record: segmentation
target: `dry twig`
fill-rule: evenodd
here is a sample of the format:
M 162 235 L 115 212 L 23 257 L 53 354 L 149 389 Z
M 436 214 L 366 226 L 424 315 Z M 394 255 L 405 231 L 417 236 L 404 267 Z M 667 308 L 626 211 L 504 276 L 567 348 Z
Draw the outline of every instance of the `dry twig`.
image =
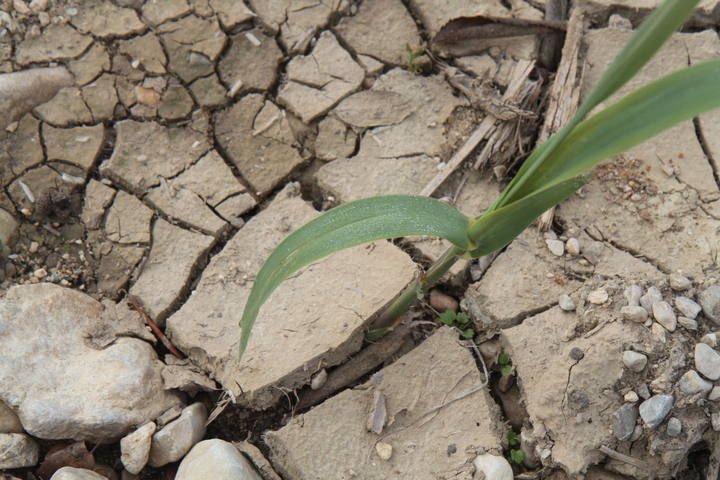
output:
M 159 341 L 174 355 L 178 358 L 184 358 L 181 352 L 176 348 L 142 306 L 137 298 L 131 295 L 127 299 L 129 306 L 139 313 Z

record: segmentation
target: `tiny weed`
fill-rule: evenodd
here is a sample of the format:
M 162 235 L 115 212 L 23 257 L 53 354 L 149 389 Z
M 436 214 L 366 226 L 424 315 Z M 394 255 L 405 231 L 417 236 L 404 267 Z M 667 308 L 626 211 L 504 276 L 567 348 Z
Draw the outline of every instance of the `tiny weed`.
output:
M 440 314 L 438 318 L 441 323 L 451 327 L 457 327 L 461 332 L 461 336 L 466 339 L 472 339 L 475 334 L 474 330 L 469 326 L 470 320 L 468 315 L 464 312 L 457 313 L 452 310 L 446 310 Z
M 424 54 L 424 48 L 420 47 L 416 48 L 411 47 L 409 44 L 406 44 L 406 49 L 408 53 L 408 69 L 411 73 L 416 74 L 421 74 L 423 69 L 422 66 L 417 63 L 417 59 Z
M 511 429 L 509 429 L 506 434 L 506 438 L 510 449 L 510 453 L 509 458 L 510 462 L 519 465 L 523 463 L 526 457 L 524 452 L 518 448 L 512 448 L 520 446 L 520 437 Z
M 518 465 L 524 464 L 523 463 L 526 457 L 524 452 L 522 450 L 518 449 L 512 449 L 510 452 L 510 462 L 511 462 Z
M 509 376 L 512 372 L 513 368 L 512 361 L 509 354 L 504 351 L 500 353 L 498 359 L 498 363 L 500 366 L 500 371 L 503 376 Z

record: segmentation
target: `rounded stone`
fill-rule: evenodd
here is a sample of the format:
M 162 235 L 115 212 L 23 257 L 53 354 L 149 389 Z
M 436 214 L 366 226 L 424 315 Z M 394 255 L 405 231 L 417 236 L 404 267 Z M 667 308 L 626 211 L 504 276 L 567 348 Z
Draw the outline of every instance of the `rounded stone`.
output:
M 638 408 L 632 404 L 625 404 L 616 411 L 613 415 L 613 424 L 612 426 L 615 437 L 622 441 L 630 438 L 634 431 L 636 422 L 638 415 Z
M 148 464 L 154 467 L 159 467 L 181 459 L 193 446 L 203 438 L 206 430 L 207 410 L 202 403 L 195 403 L 183 409 L 179 418 L 169 423 L 159 431 L 153 435 Z
M 512 468 L 508 461 L 504 457 L 486 453 L 477 456 L 473 462 L 477 472 L 482 472 L 485 480 L 513 480 L 514 476 Z
M 106 477 L 90 470 L 66 466 L 61 468 L 54 473 L 50 480 L 107 480 Z
M 719 353 L 711 347 L 704 343 L 699 343 L 695 345 L 694 357 L 695 365 L 698 372 L 707 378 L 714 381 L 720 379 L 720 353 Z
M 676 437 L 681 433 L 682 429 L 682 423 L 677 417 L 673 417 L 668 420 L 666 431 L 667 435 L 671 437 Z
M 263 480 L 252 465 L 231 443 L 218 439 L 212 439 L 200 442 L 196 445 L 192 449 L 182 461 L 175 476 L 175 480 L 204 480 L 208 479 L 219 480 Z
M 666 301 L 659 301 L 654 303 L 652 308 L 653 316 L 657 322 L 670 332 L 674 332 L 677 327 L 677 318 L 671 306 Z
M 565 244 L 560 240 L 551 239 L 547 239 L 546 242 L 548 248 L 553 255 L 558 256 L 563 256 L 565 249 Z
M 658 394 L 645 401 L 640 405 L 639 412 L 642 419 L 649 428 L 654 429 L 660 425 L 670 412 L 674 404 L 674 398 L 672 395 L 664 394 Z
M 699 302 L 702 307 L 704 313 L 708 318 L 716 323 L 720 323 L 720 285 L 714 285 L 709 287 L 699 294 L 698 297 Z
M 621 313 L 624 319 L 630 321 L 638 323 L 643 323 L 647 320 L 649 315 L 647 311 L 643 307 L 639 306 L 629 306 L 621 307 Z
M 580 241 L 576 238 L 572 237 L 567 240 L 565 245 L 565 249 L 569 254 L 573 256 L 578 256 L 581 251 Z
M 683 291 L 687 290 L 692 287 L 692 281 L 686 277 L 678 273 L 674 273 L 669 276 L 669 283 L 671 288 L 676 291 Z
M 628 350 L 623 353 L 623 362 L 625 366 L 629 369 L 634 372 L 641 372 L 646 366 L 648 361 L 647 356 L 641 353 L 636 352 Z
M 683 296 L 679 296 L 675 298 L 675 306 L 681 314 L 687 318 L 691 319 L 695 319 L 702 309 L 700 305 L 691 299 L 687 297 Z
M 705 380 L 694 370 L 689 370 L 679 379 L 679 387 L 682 392 L 688 395 L 693 395 L 702 392 L 709 392 L 713 387 L 712 383 Z
M 576 306 L 572 298 L 568 294 L 564 294 L 559 297 L 559 307 L 564 311 L 575 311 Z

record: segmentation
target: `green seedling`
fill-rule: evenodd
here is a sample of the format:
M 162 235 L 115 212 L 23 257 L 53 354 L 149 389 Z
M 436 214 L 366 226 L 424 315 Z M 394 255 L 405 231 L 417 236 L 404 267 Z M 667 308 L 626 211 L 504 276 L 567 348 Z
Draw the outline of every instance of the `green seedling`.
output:
M 507 352 L 503 351 L 498 357 L 498 363 L 500 366 L 500 371 L 502 376 L 508 376 L 512 374 L 513 367 L 511 358 Z
M 446 310 L 438 316 L 439 321 L 444 324 L 451 327 L 456 327 L 460 330 L 462 338 L 468 339 L 472 339 L 476 333 L 471 327 L 467 326 L 470 322 L 469 316 L 464 312 L 457 313 L 452 310 Z
M 423 47 L 413 48 L 408 44 L 406 44 L 406 49 L 408 53 L 408 69 L 411 73 L 416 74 L 421 74 L 423 69 L 422 66 L 417 63 L 417 59 L 423 55 L 425 51 Z
M 526 458 L 525 454 L 522 450 L 518 449 L 511 449 L 510 452 L 510 462 L 515 464 L 518 465 L 522 465 Z
M 509 429 L 506 434 L 507 443 L 510 449 L 510 453 L 509 458 L 510 462 L 519 465 L 523 463 L 526 457 L 524 452 L 519 448 L 512 448 L 515 447 L 520 447 L 520 437 L 511 429 Z
M 339 250 L 374 241 L 412 236 L 442 237 L 453 245 L 422 276 L 418 276 L 383 313 L 376 323 L 377 327 L 387 327 L 447 272 L 458 259 L 480 257 L 503 248 L 544 212 L 572 195 L 588 181 L 590 172 L 600 161 L 617 155 L 680 123 L 720 106 L 720 59 L 685 68 L 640 88 L 617 101 L 610 102 L 612 96 L 638 72 L 692 13 L 700 0 L 665 0 L 640 26 L 584 100 L 571 120 L 556 133 L 535 149 L 493 204 L 480 217 L 470 218 L 445 203 L 426 197 L 402 195 L 381 196 L 350 202 L 329 210 L 289 235 L 271 254 L 257 275 L 241 319 L 240 356 L 246 350 L 252 329 L 261 307 L 281 282 L 300 269 Z M 602 103 L 612 103 L 595 114 L 589 115 Z

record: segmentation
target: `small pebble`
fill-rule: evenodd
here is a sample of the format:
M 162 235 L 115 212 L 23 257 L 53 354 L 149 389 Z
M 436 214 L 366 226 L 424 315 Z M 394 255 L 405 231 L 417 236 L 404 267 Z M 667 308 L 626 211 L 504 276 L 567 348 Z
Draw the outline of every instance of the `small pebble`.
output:
M 679 379 L 679 387 L 681 391 L 687 395 L 692 395 L 703 392 L 709 392 L 713 387 L 712 383 L 705 380 L 694 370 L 689 370 Z
M 675 298 L 675 305 L 679 312 L 684 316 L 691 319 L 695 319 L 702 309 L 700 305 L 691 299 L 687 297 L 683 296 L 679 296 Z
M 665 301 L 654 302 L 652 311 L 654 317 L 657 322 L 670 332 L 674 332 L 677 326 L 677 318 L 671 306 Z
M 39 243 L 35 241 L 32 241 L 29 247 L 28 251 L 33 254 L 37 252 L 39 248 Z
M 720 387 L 713 387 L 708 397 L 708 400 L 712 401 L 716 401 L 720 400 Z
M 675 417 L 671 417 L 668 422 L 666 429 L 666 434 L 671 437 L 676 437 L 681 433 L 682 429 L 682 424 L 679 419 Z
M 714 333 L 709 333 L 700 338 L 700 342 L 701 342 L 711 347 L 716 347 L 718 343 L 717 339 L 717 335 Z
M 621 313 L 624 319 L 630 321 L 638 323 L 643 323 L 648 320 L 649 313 L 643 307 L 639 306 L 626 306 L 621 308 Z
M 652 311 L 652 305 L 656 302 L 662 301 L 663 299 L 662 295 L 659 290 L 655 286 L 651 286 L 647 291 L 640 299 L 640 305 L 644 307 L 648 312 Z
M 311 390 L 318 390 L 326 383 L 328 376 L 326 369 L 322 369 L 313 376 L 311 380 Z
M 569 295 L 565 294 L 564 294 L 559 297 L 559 305 L 562 310 L 570 312 L 571 311 L 575 311 L 576 307 L 576 306 L 573 300 Z
M 565 249 L 565 245 L 562 241 L 553 239 L 549 239 L 545 241 L 548 247 L 548 248 L 552 254 L 559 257 L 563 256 Z
M 692 282 L 686 277 L 678 273 L 674 273 L 669 276 L 669 283 L 671 288 L 676 291 L 684 291 L 690 289 L 692 286 Z
M 708 318 L 716 323 L 720 324 L 720 285 L 714 285 L 709 287 L 699 294 L 698 297 L 699 302 L 702 307 L 704 313 Z
M 457 311 L 459 307 L 458 301 L 454 298 L 436 289 L 432 289 L 430 293 L 430 304 L 433 308 L 439 312 L 443 312 L 447 310 Z
M 660 343 L 665 344 L 667 341 L 667 330 L 658 323 L 653 323 L 651 327 L 651 331 L 652 333 Z
M 658 427 L 671 411 L 674 404 L 674 398 L 672 395 L 664 394 L 660 394 L 652 397 L 642 403 L 639 408 L 639 412 L 642 419 L 649 428 L 654 429 Z
M 639 397 L 637 393 L 636 392 L 631 390 L 624 395 L 624 401 L 627 402 L 631 403 L 635 403 L 639 401 Z
M 578 361 L 584 358 L 584 354 L 583 350 L 577 347 L 573 347 L 569 353 L 569 357 L 573 360 Z
M 628 439 L 632 436 L 638 416 L 638 408 L 632 404 L 625 404 L 616 411 L 613 415 L 613 422 L 612 427 L 614 435 L 620 440 L 623 441 Z
M 678 323 L 683 327 L 688 330 L 692 331 L 696 331 L 698 328 L 698 324 L 696 320 L 692 319 L 683 316 L 679 316 L 681 317 L 678 317 Z
M 719 353 L 711 347 L 703 343 L 699 343 L 695 345 L 694 358 L 696 369 L 704 376 L 709 379 L 714 381 L 720 379 L 720 353 Z
M 589 293 L 587 299 L 591 304 L 599 305 L 604 304 L 609 298 L 608 292 L 604 289 L 598 289 Z
M 34 277 L 40 280 L 44 279 L 48 275 L 47 271 L 43 268 L 41 268 L 34 271 Z
M 648 361 L 647 356 L 641 353 L 636 352 L 628 350 L 623 353 L 623 362 L 625 366 L 629 369 L 634 372 L 641 372 L 646 366 Z
M 646 400 L 646 399 L 650 398 L 651 395 L 647 384 L 643 383 L 639 385 L 638 385 L 636 389 L 638 394 L 641 398 Z
M 392 445 L 384 442 L 378 442 L 375 446 L 376 451 L 378 455 L 382 460 L 387 461 L 392 457 L 393 449 Z
M 565 245 L 565 249 L 570 255 L 574 256 L 578 256 L 581 252 L 580 241 L 576 238 L 572 237 L 567 240 Z
M 642 295 L 642 288 L 638 285 L 634 284 L 627 287 L 624 291 L 624 296 L 628 302 L 628 306 L 640 306 L 640 299 Z

